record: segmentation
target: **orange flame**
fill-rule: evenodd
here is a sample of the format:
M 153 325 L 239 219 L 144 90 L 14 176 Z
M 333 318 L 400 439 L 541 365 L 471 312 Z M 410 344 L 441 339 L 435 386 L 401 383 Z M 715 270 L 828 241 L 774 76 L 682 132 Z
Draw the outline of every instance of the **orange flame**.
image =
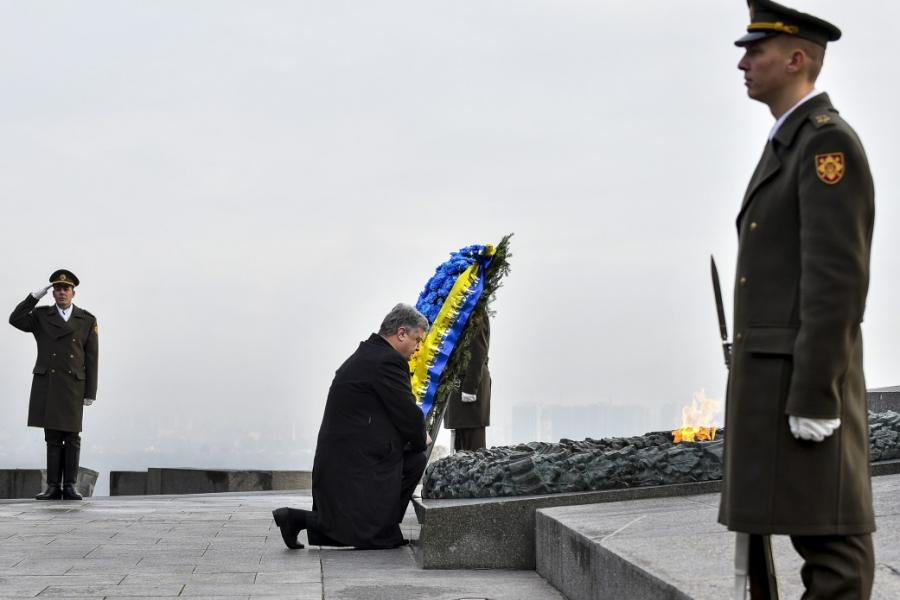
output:
M 705 392 L 701 390 L 694 394 L 691 405 L 682 408 L 682 428 L 672 431 L 674 443 L 705 441 L 714 441 L 718 426 L 715 420 L 715 415 L 720 412 L 721 402 L 706 397 Z

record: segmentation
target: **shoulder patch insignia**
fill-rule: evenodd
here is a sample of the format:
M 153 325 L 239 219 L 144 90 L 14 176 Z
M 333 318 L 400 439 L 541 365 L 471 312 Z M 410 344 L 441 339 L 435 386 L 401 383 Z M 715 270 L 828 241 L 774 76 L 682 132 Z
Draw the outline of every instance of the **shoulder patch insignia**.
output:
M 845 172 L 844 154 L 840 152 L 821 154 L 815 156 L 815 163 L 816 173 L 819 179 L 826 184 L 831 185 L 838 183 L 842 178 Z
M 823 125 L 831 122 L 832 119 L 830 115 L 826 114 L 820 114 L 815 116 L 816 124 Z

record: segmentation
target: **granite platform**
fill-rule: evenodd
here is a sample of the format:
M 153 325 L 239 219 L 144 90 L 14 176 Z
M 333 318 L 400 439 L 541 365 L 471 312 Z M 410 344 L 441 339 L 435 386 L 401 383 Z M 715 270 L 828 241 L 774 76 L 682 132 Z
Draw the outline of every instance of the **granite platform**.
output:
M 719 491 L 720 481 L 600 491 L 523 496 L 468 499 L 443 499 L 439 500 L 414 498 L 413 503 L 421 528 L 420 538 L 416 550 L 417 563 L 425 569 L 491 568 L 534 570 L 535 566 L 535 511 L 540 508 L 612 502 L 637 499 L 709 493 Z
M 563 596 L 533 571 L 476 570 L 424 571 L 416 566 L 411 547 L 374 551 L 314 547 L 301 550 L 287 550 L 272 520 L 271 510 L 282 505 L 311 508 L 310 492 L 257 492 L 198 495 L 108 497 L 76 502 L 0 501 L 0 600 L 34 598 L 108 599 L 217 598 L 227 599 L 276 598 L 308 600 L 565 600 Z M 402 526 L 405 535 L 415 540 L 419 529 L 411 509 Z
M 425 569 L 489 568 L 536 569 L 535 545 L 536 511 L 544 508 L 714 493 L 720 490 L 721 480 L 672 485 L 640 487 L 590 492 L 468 499 L 414 499 L 416 513 L 422 528 L 420 543 L 416 555 L 418 563 Z M 875 477 L 900 473 L 900 459 L 871 464 L 871 474 Z
M 734 535 L 716 522 L 719 494 L 699 495 L 541 509 L 537 511 L 536 526 L 537 572 L 553 584 L 570 600 L 642 599 L 653 600 L 718 600 L 733 596 Z M 876 575 L 872 600 L 900 599 L 900 475 L 887 475 L 872 479 L 878 531 L 873 536 L 876 555 Z M 803 588 L 799 576 L 801 561 L 786 536 L 772 536 L 780 598 L 799 598 Z

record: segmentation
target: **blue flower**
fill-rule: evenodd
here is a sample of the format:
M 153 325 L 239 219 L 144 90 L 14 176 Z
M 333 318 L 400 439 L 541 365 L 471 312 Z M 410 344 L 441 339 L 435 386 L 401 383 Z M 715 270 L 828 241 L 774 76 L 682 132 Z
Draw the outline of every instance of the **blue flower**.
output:
M 449 259 L 437 267 L 434 274 L 426 284 L 417 301 L 416 308 L 429 319 L 429 323 L 433 323 L 442 306 L 459 275 L 478 260 L 479 256 L 484 252 L 485 246 L 474 244 L 462 248 L 458 251 L 450 253 Z

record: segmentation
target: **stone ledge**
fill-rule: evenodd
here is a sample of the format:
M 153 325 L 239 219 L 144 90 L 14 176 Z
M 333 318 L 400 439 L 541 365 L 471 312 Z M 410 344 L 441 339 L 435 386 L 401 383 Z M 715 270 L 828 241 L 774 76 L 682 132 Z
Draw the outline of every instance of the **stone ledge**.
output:
M 720 491 L 721 480 L 674 485 L 641 487 L 600 491 L 528 496 L 441 500 L 414 498 L 414 506 L 421 528 L 420 539 L 414 548 L 419 566 L 427 569 L 493 568 L 532 569 L 536 567 L 535 541 L 536 509 L 715 493 Z M 871 464 L 871 476 L 900 474 L 900 459 Z
M 168 495 L 236 492 L 301 490 L 311 488 L 311 471 L 241 470 L 189 468 L 151 468 L 146 471 L 110 471 L 110 496 L 139 495 Z
M 601 600 L 627 598 L 655 600 L 715 600 L 732 597 L 733 575 L 734 535 L 717 522 L 719 496 L 713 495 L 643 500 L 611 504 L 559 507 L 538 510 L 536 516 L 536 571 L 570 600 Z M 877 530 L 873 537 L 878 565 L 872 599 L 900 598 L 900 579 L 894 574 L 900 557 L 896 550 L 900 545 L 900 495 L 900 474 L 873 479 Z M 799 576 L 801 560 L 791 547 L 788 536 L 773 536 L 772 541 L 781 598 L 798 598 L 803 592 Z
M 612 502 L 627 500 L 712 493 L 720 490 L 720 481 L 693 483 L 599 491 L 529 496 L 447 500 L 434 500 L 414 498 L 414 505 L 421 528 L 420 538 L 415 548 L 418 564 L 425 569 L 503 568 L 512 569 L 535 569 L 535 511 L 540 508 Z
M 32 498 L 46 488 L 46 471 L 39 469 L 0 469 L 0 498 L 7 499 L 25 499 Z M 76 481 L 76 488 L 83 497 L 92 497 L 99 474 L 96 470 L 80 467 Z

